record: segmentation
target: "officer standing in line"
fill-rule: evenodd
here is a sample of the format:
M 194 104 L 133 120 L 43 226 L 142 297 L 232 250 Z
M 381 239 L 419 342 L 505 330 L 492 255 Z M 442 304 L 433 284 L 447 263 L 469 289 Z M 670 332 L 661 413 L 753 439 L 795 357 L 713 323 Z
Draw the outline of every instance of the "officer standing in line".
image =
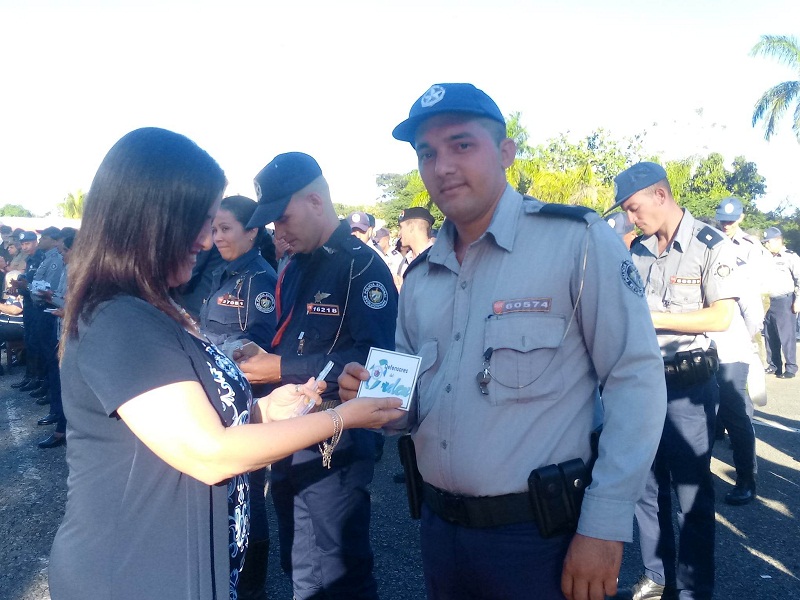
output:
M 393 350 L 398 298 L 388 268 L 376 253 L 351 235 L 349 223 L 339 221 L 331 201 L 329 187 L 317 162 L 307 154 L 294 152 L 278 155 L 254 178 L 260 204 L 247 227 L 258 227 L 274 221 L 276 236 L 288 244 L 293 256 L 280 276 L 276 297 L 278 328 L 270 353 L 263 352 L 243 359 L 234 354 L 250 383 L 303 383 L 319 374 L 329 360 L 335 364 L 326 379 L 328 387 L 323 395 L 323 408 L 339 403 L 337 378 L 345 364 L 353 360 L 364 362 L 371 346 Z M 317 446 L 310 447 L 272 465 L 272 494 L 278 520 L 282 567 L 292 576 L 294 597 L 300 600 L 319 598 L 356 600 L 377 598 L 377 586 L 373 574 L 373 555 L 369 538 L 370 498 L 367 486 L 372 482 L 375 460 L 375 432 L 357 429 L 344 431 L 328 465 Z
M 613 208 L 620 206 L 644 235 L 631 248 L 633 260 L 645 282 L 645 293 L 663 356 L 667 387 L 667 415 L 661 440 L 645 491 L 636 508 L 645 573 L 633 589 L 634 600 L 659 598 L 679 589 L 681 599 L 711 599 L 714 582 L 714 538 L 715 524 L 714 491 L 710 465 L 719 395 L 715 373 L 719 366 L 716 351 L 706 331 L 725 331 L 731 324 L 740 288 L 734 273 L 737 264 L 732 245 L 721 232 L 696 220 L 675 202 L 664 168 L 652 162 L 639 162 L 615 177 L 616 196 Z M 670 488 L 676 491 L 681 511 L 677 557 L 677 571 Z
M 201 332 L 224 352 L 231 355 L 230 344 L 248 339 L 268 351 L 276 331 L 275 296 L 277 277 L 275 270 L 262 255 L 262 245 L 269 236 L 264 227 L 247 229 L 247 225 L 258 205 L 250 198 L 236 195 L 223 198 L 212 223 L 213 248 L 224 262 L 212 270 L 210 285 L 199 311 Z M 268 568 L 269 532 L 265 495 L 266 483 L 266 468 L 250 472 L 250 532 L 246 559 L 239 578 L 238 589 L 238 600 L 263 599 Z M 253 392 L 255 397 L 266 395 L 265 391 L 254 386 Z
M 739 226 L 743 219 L 743 207 L 739 198 L 729 197 L 720 202 L 716 212 L 716 219 L 721 229 L 733 243 L 739 270 L 740 294 L 730 327 L 726 331 L 709 332 L 709 336 L 715 343 L 718 351 L 720 364 L 717 378 L 719 386 L 720 402 L 717 418 L 717 439 L 722 439 L 727 428 L 733 452 L 733 461 L 736 471 L 736 483 L 734 489 L 725 495 L 725 502 L 734 505 L 748 504 L 755 498 L 757 465 L 755 447 L 755 433 L 752 422 L 754 408 L 747 386 L 750 377 L 751 359 L 757 358 L 756 376 L 763 379 L 764 375 L 754 338 L 763 327 L 764 313 L 758 283 L 762 277 L 757 271 L 763 249 L 757 239 L 742 232 Z
M 618 234 L 625 245 L 629 250 L 636 236 L 635 228 L 625 213 L 621 211 L 606 216 L 605 218 L 610 227 Z
M 633 512 L 654 456 L 665 412 L 663 368 L 638 274 L 624 246 L 594 211 L 577 207 L 546 205 L 517 193 L 506 181 L 505 170 L 515 161 L 516 143 L 507 137 L 504 117 L 492 99 L 469 83 L 434 84 L 411 108 L 409 118 L 395 128 L 392 135 L 416 148 L 420 172 L 429 194 L 446 218 L 433 246 L 416 258 L 406 273 L 397 328 L 397 350 L 421 356 L 417 394 L 406 423 L 395 423 L 395 429 L 411 431 L 422 481 L 421 544 L 426 590 L 430 599 L 477 598 L 598 599 L 615 594 L 624 541 L 632 540 Z M 595 400 L 600 383 L 604 386 L 604 427 L 576 530 L 554 516 L 570 513 L 560 503 L 553 513 L 538 514 L 534 506 L 550 506 L 549 488 L 571 490 L 578 479 L 565 476 L 576 459 L 589 462 Z M 343 398 L 349 399 L 369 373 L 358 365 L 349 365 L 340 382 Z
M 33 341 L 36 314 L 29 289 L 29 283 L 33 278 L 45 255 L 45 251 L 38 248 L 38 235 L 32 231 L 23 231 L 18 234 L 21 252 L 27 256 L 24 274 L 15 281 L 11 282 L 13 293 L 19 293 L 23 301 L 24 338 L 26 351 L 26 374 L 22 381 L 10 385 L 22 391 L 33 391 L 39 389 L 44 383 L 45 378 L 43 359 L 39 353 L 38 345 Z
M 408 246 L 411 250 L 410 262 L 435 243 L 435 239 L 432 234 L 432 227 L 435 221 L 431 213 L 423 207 L 412 207 L 401 211 L 398 219 L 400 231 L 400 242 L 401 246 Z
M 773 373 L 779 378 L 790 379 L 796 376 L 798 369 L 796 358 L 796 316 L 800 311 L 800 258 L 784 245 L 782 233 L 777 227 L 769 227 L 764 233 L 764 245 L 771 254 L 773 263 L 770 273 L 770 304 L 766 314 L 765 325 L 765 340 L 768 366 L 765 373 Z M 783 361 L 780 355 L 783 349 Z
M 47 300 L 57 288 L 65 267 L 60 247 L 62 236 L 61 229 L 51 226 L 42 230 L 38 247 L 45 250 L 44 258 L 34 274 L 30 287 L 33 307 L 36 314 L 32 342 L 36 345 L 43 362 L 43 371 L 46 383 L 38 390 L 32 391 L 30 395 L 38 399 L 36 404 L 45 405 L 50 403 L 51 380 L 55 377 L 53 366 L 57 364 L 57 318 L 45 309 L 49 307 Z
M 742 231 L 741 226 L 744 219 L 743 205 L 738 198 L 730 197 L 723 200 L 717 208 L 716 217 L 720 230 L 724 232 L 733 243 L 738 258 L 746 263 L 743 277 L 746 282 L 746 289 L 755 297 L 747 301 L 745 306 L 740 300 L 740 308 L 744 307 L 751 315 L 743 313 L 746 323 L 757 319 L 762 321 L 752 345 L 752 351 L 748 358 L 749 369 L 747 378 L 748 396 L 752 402 L 761 406 L 766 405 L 766 379 L 760 351 L 760 334 L 763 328 L 763 304 L 761 297 L 769 294 L 769 273 L 772 267 L 772 259 L 770 254 L 762 245 L 758 238 Z

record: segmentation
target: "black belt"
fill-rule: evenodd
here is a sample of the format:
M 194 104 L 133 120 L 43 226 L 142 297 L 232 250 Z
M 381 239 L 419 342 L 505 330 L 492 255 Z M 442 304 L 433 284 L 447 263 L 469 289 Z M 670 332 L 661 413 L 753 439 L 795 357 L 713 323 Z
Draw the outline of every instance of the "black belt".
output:
M 473 497 L 455 495 L 423 482 L 422 489 L 424 502 L 436 515 L 446 521 L 466 527 L 477 528 L 495 527 L 526 522 L 536 522 L 535 515 L 528 492 L 509 494 L 497 496 Z
M 719 361 L 716 349 L 712 347 L 707 350 L 696 349 L 678 352 L 670 359 L 664 358 L 664 368 L 667 385 L 672 384 L 686 386 L 706 382 L 719 369 Z

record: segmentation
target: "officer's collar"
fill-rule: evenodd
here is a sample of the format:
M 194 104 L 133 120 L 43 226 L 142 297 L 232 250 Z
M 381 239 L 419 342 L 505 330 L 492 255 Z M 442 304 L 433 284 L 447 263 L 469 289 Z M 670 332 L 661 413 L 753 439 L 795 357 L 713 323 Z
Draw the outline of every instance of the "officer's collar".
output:
M 346 243 L 352 242 L 357 245 L 363 245 L 363 243 L 352 235 L 350 227 L 346 221 L 340 221 L 339 224 L 325 243 L 317 250 L 326 254 L 334 254 Z
M 507 185 L 495 209 L 489 226 L 480 239 L 489 236 L 500 247 L 510 252 L 513 248 L 522 200 L 522 196 L 509 185 Z M 429 258 L 433 263 L 443 264 L 450 253 L 454 252 L 456 235 L 455 226 L 446 218 L 429 253 Z
M 244 254 L 227 264 L 225 268 L 225 271 L 231 274 L 236 274 L 236 272 L 240 270 L 256 258 L 260 252 L 258 248 L 254 246 Z

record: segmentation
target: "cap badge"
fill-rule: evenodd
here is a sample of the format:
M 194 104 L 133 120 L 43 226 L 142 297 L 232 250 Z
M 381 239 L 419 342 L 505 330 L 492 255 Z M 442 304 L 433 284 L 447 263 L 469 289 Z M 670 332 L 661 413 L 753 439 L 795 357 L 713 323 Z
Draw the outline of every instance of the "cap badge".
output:
M 355 224 L 356 223 L 360 222 L 361 218 L 359 214 L 357 213 L 356 213 L 352 215 L 352 220 Z
M 433 106 L 442 100 L 445 94 L 445 88 L 439 85 L 432 85 L 422 97 L 420 101 L 421 107 L 426 108 Z
M 734 208 L 733 203 L 729 203 L 724 206 L 724 211 L 726 214 L 730 214 L 733 212 Z
M 257 201 L 261 201 L 260 200 L 262 196 L 262 192 L 261 187 L 258 181 L 254 181 L 254 185 L 257 198 Z

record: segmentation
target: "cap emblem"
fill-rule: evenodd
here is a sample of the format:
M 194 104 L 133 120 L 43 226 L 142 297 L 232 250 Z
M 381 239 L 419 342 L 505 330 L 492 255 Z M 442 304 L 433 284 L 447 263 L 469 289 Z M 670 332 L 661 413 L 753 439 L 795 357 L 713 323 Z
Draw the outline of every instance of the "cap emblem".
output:
M 724 208 L 724 212 L 727 214 L 731 214 L 734 210 L 734 208 L 733 203 L 727 203 Z
M 420 100 L 421 107 L 426 108 L 433 106 L 442 100 L 445 95 L 445 88 L 439 85 L 433 85 L 425 93 Z

